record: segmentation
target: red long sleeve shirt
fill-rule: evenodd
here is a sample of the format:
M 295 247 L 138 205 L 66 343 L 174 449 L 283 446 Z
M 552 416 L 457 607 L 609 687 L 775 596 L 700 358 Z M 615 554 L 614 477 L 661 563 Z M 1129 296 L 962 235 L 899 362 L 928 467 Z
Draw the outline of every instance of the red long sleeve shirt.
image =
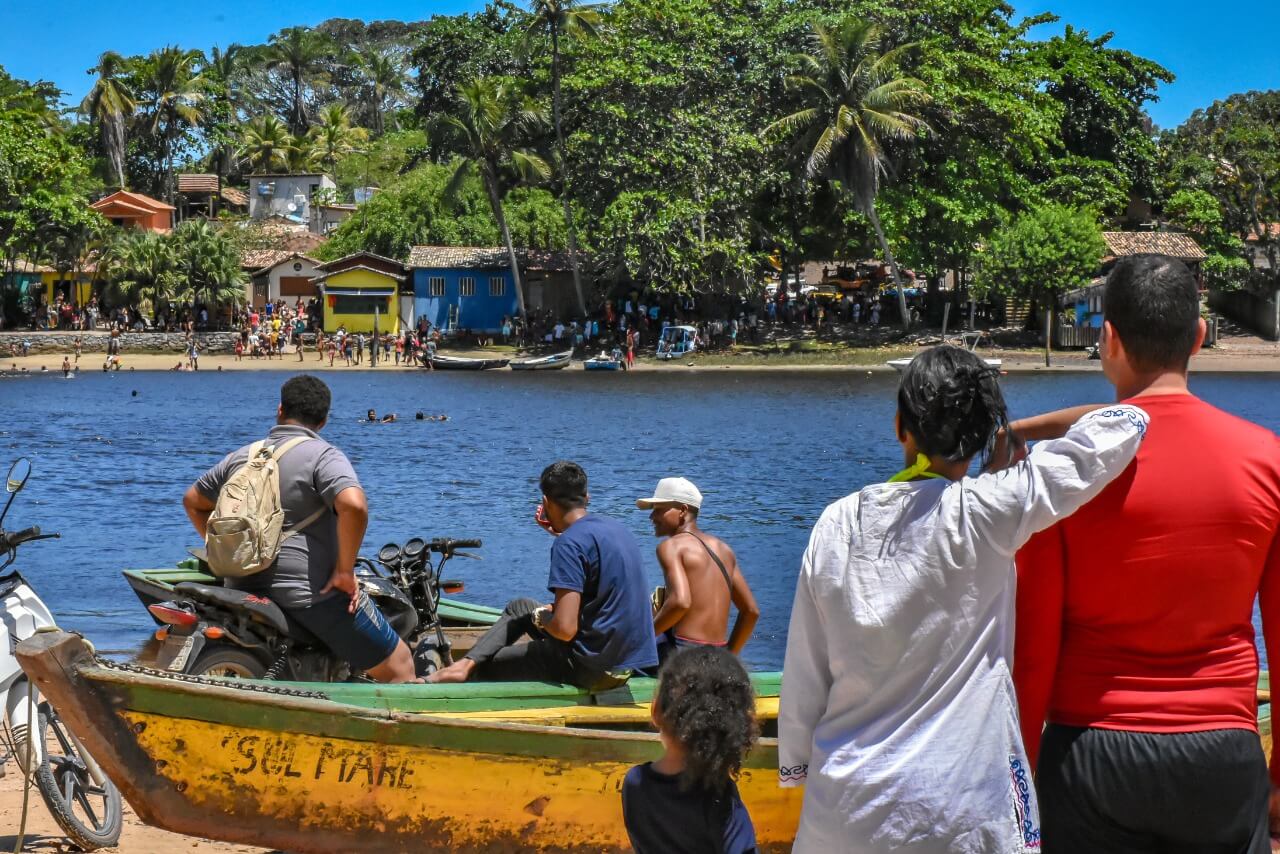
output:
M 1229 729 L 1256 729 L 1257 656 L 1252 619 L 1254 597 L 1259 597 L 1269 662 L 1280 668 L 1280 441 L 1272 432 L 1230 415 L 1190 395 L 1160 395 L 1134 399 L 1152 418 L 1135 463 L 1084 509 L 1033 539 L 1019 554 L 1014 674 L 1026 747 L 1035 768 L 1042 722 L 1108 729 L 1169 733 Z M 1280 785 L 1280 756 L 1272 764 L 1272 778 Z

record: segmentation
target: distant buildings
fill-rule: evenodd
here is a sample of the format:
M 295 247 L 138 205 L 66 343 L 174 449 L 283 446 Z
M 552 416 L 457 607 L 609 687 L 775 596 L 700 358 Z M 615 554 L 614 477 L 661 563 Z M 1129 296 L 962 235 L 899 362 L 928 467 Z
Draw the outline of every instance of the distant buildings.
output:
M 249 187 L 249 214 L 251 219 L 259 220 L 274 216 L 280 216 L 294 223 L 308 226 L 313 232 L 322 233 L 320 212 L 316 209 L 319 204 L 331 204 L 337 202 L 337 186 L 331 177 L 322 173 L 297 173 L 293 174 L 255 174 L 247 176 Z
M 90 207 L 98 212 L 114 225 L 122 228 L 139 229 L 162 233 L 170 231 L 174 226 L 174 207 L 165 203 L 141 194 L 123 190 L 119 190 L 91 204 Z

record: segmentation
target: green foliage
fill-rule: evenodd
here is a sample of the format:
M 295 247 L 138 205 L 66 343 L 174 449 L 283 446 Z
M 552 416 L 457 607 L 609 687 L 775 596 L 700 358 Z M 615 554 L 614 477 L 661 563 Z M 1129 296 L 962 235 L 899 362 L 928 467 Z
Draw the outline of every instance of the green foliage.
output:
M 185 221 L 169 235 L 140 230 L 115 231 L 103 255 L 103 264 L 107 285 L 107 296 L 110 301 L 156 314 L 171 300 L 199 302 L 212 305 L 240 304 L 245 296 L 245 278 L 240 266 L 240 254 L 234 241 L 204 221 Z
M 980 255 L 975 290 L 980 294 L 995 293 L 1010 297 L 1033 298 L 1042 301 L 1052 294 L 1086 286 L 1098 270 L 1105 246 L 1095 213 L 1054 204 L 1046 204 L 1023 213 L 995 230 Z
M 343 198 L 348 198 L 357 186 L 389 187 L 398 181 L 426 156 L 428 141 L 426 133 L 420 130 L 393 131 L 364 143 L 356 151 L 338 159 L 332 174 Z
M 430 164 L 415 169 L 391 187 L 376 194 L 339 227 L 318 253 L 327 260 L 364 250 L 404 260 L 412 245 L 456 245 L 497 246 L 502 240 L 481 180 L 472 174 L 450 192 L 455 166 Z M 511 191 L 504 204 L 514 241 L 523 247 L 558 249 L 565 245 L 563 219 L 554 199 L 545 189 L 524 188 Z
M 1194 113 L 1181 127 L 1160 137 L 1160 147 L 1165 166 L 1163 191 L 1168 194 L 1164 212 L 1173 219 L 1187 218 L 1184 225 L 1194 231 L 1197 221 L 1207 218 L 1202 231 L 1208 238 L 1206 250 L 1221 257 L 1205 266 L 1222 286 L 1235 287 L 1251 278 L 1268 289 L 1280 284 L 1280 233 L 1269 225 L 1280 221 L 1280 90 L 1235 95 Z M 1269 271 L 1251 270 L 1243 239 L 1269 264 Z M 1203 192 L 1215 200 L 1221 226 L 1214 226 L 1212 213 L 1203 196 L 1191 197 L 1179 191 L 1186 189 Z

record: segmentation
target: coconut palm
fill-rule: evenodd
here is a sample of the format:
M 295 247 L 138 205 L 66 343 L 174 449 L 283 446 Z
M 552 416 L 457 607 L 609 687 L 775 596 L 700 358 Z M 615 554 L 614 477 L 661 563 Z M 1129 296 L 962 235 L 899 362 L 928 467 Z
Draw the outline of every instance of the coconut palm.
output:
M 366 130 L 352 126 L 349 112 L 343 105 L 335 103 L 328 106 L 323 110 L 308 135 L 311 159 L 316 166 L 332 173 L 340 159 L 360 150 L 360 146 L 367 138 Z
M 381 136 L 385 130 L 385 113 L 395 104 L 406 98 L 406 75 L 403 63 L 394 54 L 373 50 L 356 56 L 355 63 L 362 73 L 364 80 L 362 88 L 374 135 Z
M 288 170 L 291 156 L 297 151 L 297 141 L 289 132 L 285 125 L 276 116 L 268 114 L 251 120 L 242 131 L 239 155 L 242 160 L 247 163 L 250 169 L 259 173 L 269 173 Z
M 519 314 L 525 318 L 526 311 L 519 266 L 502 202 L 506 190 L 513 181 L 535 181 L 548 179 L 551 169 L 544 159 L 520 144 L 529 131 L 545 122 L 544 116 L 509 83 L 495 78 L 477 78 L 457 86 L 458 102 L 456 114 L 444 115 L 436 122 L 436 128 L 460 157 L 447 189 L 447 196 L 456 196 L 467 175 L 474 171 L 478 173 L 486 190 L 494 217 L 502 236 L 512 270 Z
M 137 105 L 132 92 L 120 75 L 126 64 L 125 58 L 114 51 L 107 51 L 100 55 L 97 66 L 87 73 L 98 75 L 94 86 L 81 103 L 80 110 L 97 129 L 102 148 L 118 187 L 123 189 L 126 183 L 124 169 L 126 142 L 126 129 Z
M 299 136 L 305 133 L 309 125 L 304 96 L 308 76 L 319 69 L 321 61 L 333 54 L 334 46 L 326 37 L 307 27 L 289 27 L 270 37 L 269 44 L 264 53 L 265 67 L 269 69 L 279 69 L 287 73 L 292 82 L 293 94 L 290 118 L 290 131 Z
M 237 251 L 228 239 L 205 220 L 196 219 L 184 222 L 174 231 L 171 239 L 175 270 L 180 275 L 182 292 L 179 296 L 197 303 L 204 302 L 214 306 L 242 302 L 245 297 L 245 281 Z
M 894 278 L 903 328 L 910 328 L 903 281 L 878 216 L 875 204 L 881 178 L 886 174 L 886 143 L 892 140 L 910 140 L 929 130 L 924 120 L 905 111 L 929 100 L 919 80 L 899 74 L 898 60 L 912 45 L 887 50 L 882 30 L 875 24 L 852 17 L 832 27 L 814 24 L 808 52 L 794 57 L 800 72 L 787 78 L 787 86 L 801 95 L 807 106 L 774 122 L 764 131 L 767 137 L 792 137 L 806 150 L 805 175 L 811 179 L 822 176 L 833 179 L 851 196 L 854 206 L 870 219 Z
M 546 35 L 550 42 L 552 87 L 553 121 L 556 139 L 556 154 L 563 186 L 561 196 L 567 232 L 572 273 L 579 312 L 585 317 L 587 312 L 578 259 L 576 227 L 572 213 L 569 182 L 565 161 L 565 144 L 562 121 L 561 70 L 561 40 L 567 36 L 592 37 L 598 36 L 602 18 L 602 4 L 586 4 L 571 0 L 533 0 L 525 35 L 526 47 L 534 39 Z
M 173 205 L 175 193 L 173 161 L 173 148 L 183 122 L 198 127 L 204 119 L 205 81 L 195 70 L 204 61 L 201 52 L 170 46 L 153 52 L 143 63 L 144 87 L 148 94 L 144 106 L 149 110 L 146 121 L 149 132 L 159 138 L 164 171 L 166 201 Z
M 175 295 L 181 281 L 171 244 L 164 236 L 147 230 L 131 229 L 120 233 L 107 247 L 102 262 L 107 271 L 108 294 L 113 303 L 123 304 L 140 311 L 145 307 L 150 308 L 153 317 L 162 306 Z
M 216 102 L 210 112 L 215 114 L 208 119 L 206 134 L 213 146 L 209 159 L 213 170 L 221 177 L 233 170 L 236 153 L 235 137 L 239 117 L 246 106 L 243 86 L 252 53 L 240 44 L 233 43 L 224 49 L 217 46 L 211 48 L 208 59 L 202 70 L 212 100 Z

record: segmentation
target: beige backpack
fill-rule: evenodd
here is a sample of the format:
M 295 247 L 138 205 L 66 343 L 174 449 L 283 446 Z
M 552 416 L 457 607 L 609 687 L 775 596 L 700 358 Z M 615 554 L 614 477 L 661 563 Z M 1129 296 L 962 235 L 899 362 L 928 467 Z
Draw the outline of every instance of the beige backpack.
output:
M 288 531 L 283 530 L 284 513 L 281 504 L 279 461 L 286 453 L 310 437 L 297 437 L 277 447 L 268 447 L 263 440 L 250 445 L 247 461 L 223 485 L 207 524 L 205 546 L 206 560 L 214 574 L 220 577 L 243 577 L 263 571 L 274 563 L 284 540 L 302 530 L 321 517 L 327 508 L 321 508 Z

